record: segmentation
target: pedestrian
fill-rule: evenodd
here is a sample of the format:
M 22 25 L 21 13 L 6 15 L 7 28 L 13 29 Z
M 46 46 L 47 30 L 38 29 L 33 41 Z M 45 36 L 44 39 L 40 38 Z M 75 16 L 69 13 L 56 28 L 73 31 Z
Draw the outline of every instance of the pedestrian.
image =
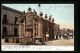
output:
M 47 31 L 46 36 L 46 42 L 48 42 L 48 39 L 49 35 Z
M 67 35 L 69 40 L 69 33 Z
M 68 40 L 68 35 L 66 34 L 64 34 L 66 40 L 67 38 Z
M 61 39 L 61 34 L 59 34 L 59 38 Z
M 56 34 L 56 39 L 58 39 L 58 34 Z

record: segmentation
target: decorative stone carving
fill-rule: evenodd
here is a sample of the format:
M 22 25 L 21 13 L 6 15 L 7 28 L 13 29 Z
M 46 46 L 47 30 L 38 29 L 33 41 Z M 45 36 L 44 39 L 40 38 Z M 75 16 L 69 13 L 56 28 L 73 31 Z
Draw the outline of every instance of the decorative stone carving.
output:
M 53 17 L 52 22 L 54 22 L 54 18 Z
M 25 14 L 25 11 L 23 11 L 23 14 Z
M 34 8 L 34 13 L 37 14 L 37 13 Z
M 41 13 L 40 11 L 40 17 L 44 16 L 43 15 L 42 11 Z
M 30 6 L 28 9 L 29 13 L 31 10 Z
M 47 18 L 47 14 L 45 14 L 45 18 Z
M 49 22 L 51 20 L 51 16 L 49 16 Z

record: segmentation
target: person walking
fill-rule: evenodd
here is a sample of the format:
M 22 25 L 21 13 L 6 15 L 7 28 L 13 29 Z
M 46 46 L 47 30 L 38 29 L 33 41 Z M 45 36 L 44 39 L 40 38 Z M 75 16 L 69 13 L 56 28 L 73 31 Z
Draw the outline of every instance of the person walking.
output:
M 47 31 L 46 36 L 46 42 L 48 42 L 49 35 Z
M 58 39 L 58 34 L 56 34 L 56 39 Z
M 59 38 L 61 39 L 61 34 L 59 34 Z

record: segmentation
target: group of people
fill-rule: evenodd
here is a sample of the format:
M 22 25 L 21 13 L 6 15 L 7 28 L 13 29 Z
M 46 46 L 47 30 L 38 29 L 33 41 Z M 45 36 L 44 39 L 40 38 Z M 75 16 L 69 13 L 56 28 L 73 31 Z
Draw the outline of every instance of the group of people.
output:
M 73 40 L 73 34 L 71 33 L 67 34 L 63 34 L 63 38 L 66 39 L 70 39 L 72 37 Z
M 57 33 L 56 35 L 56 39 L 61 39 L 62 36 L 64 40 L 65 39 L 70 39 L 72 37 L 73 40 L 73 34 L 72 33 L 64 34 L 62 35 Z
M 60 38 L 66 39 L 70 39 L 72 37 L 73 40 L 73 34 L 71 33 L 60 35 L 62 34 L 58 33 L 56 35 L 56 39 L 62 39 Z M 37 44 L 41 44 L 41 41 L 38 39 L 36 39 L 35 42 Z

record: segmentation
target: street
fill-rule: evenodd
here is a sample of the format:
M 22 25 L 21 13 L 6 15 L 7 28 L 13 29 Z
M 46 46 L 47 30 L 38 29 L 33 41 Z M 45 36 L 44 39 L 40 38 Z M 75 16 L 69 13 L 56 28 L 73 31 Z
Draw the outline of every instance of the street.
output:
M 45 44 L 49 45 L 60 46 L 74 46 L 74 39 L 68 39 L 70 40 L 64 39 L 60 39 L 58 40 L 49 41 Z
M 74 39 L 68 39 L 70 40 L 66 39 L 57 39 L 59 40 L 54 40 L 46 42 L 46 45 L 57 46 L 74 46 Z M 6 43 L 5 44 L 4 39 L 2 39 L 2 45 L 20 45 L 20 43 Z

